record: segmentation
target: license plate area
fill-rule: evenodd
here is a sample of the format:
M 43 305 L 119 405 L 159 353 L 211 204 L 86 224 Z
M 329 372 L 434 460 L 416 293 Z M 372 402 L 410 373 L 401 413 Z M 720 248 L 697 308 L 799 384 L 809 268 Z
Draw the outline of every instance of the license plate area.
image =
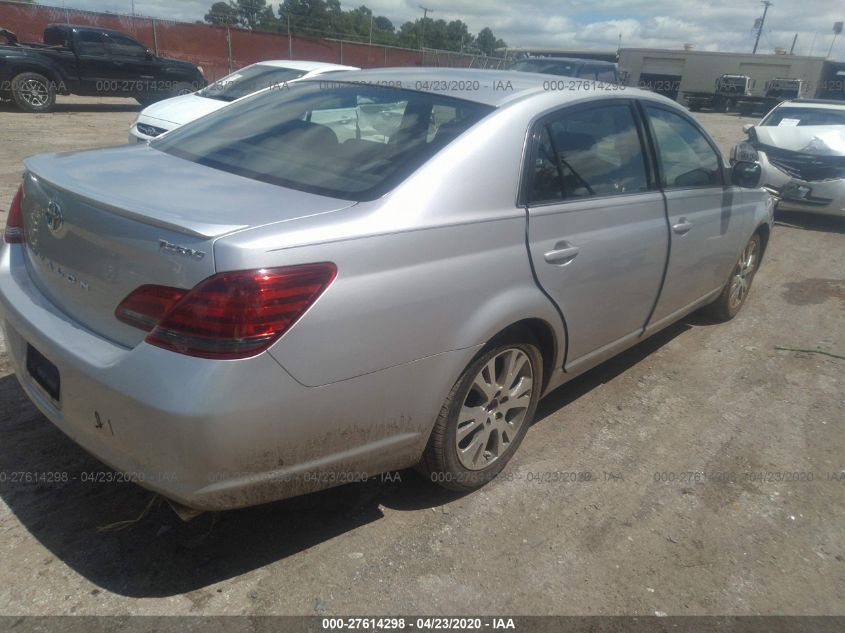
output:
M 57 367 L 32 346 L 27 343 L 26 360 L 26 365 L 27 371 L 36 384 L 56 403 L 60 403 L 60 375 Z

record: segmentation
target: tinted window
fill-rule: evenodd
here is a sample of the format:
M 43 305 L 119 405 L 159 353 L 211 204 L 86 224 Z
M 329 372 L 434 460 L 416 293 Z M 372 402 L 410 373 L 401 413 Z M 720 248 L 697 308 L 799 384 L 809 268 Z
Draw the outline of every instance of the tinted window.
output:
M 544 126 L 540 133 L 537 156 L 535 162 L 531 202 L 545 202 L 561 200 L 563 196 L 561 174 L 558 168 L 555 151 L 547 127 Z
M 685 117 L 662 109 L 645 106 L 654 132 L 662 174 L 663 186 L 670 188 L 682 188 L 721 185 L 720 162 L 717 154 L 702 133 L 690 122 Z
M 109 34 L 106 41 L 107 49 L 112 56 L 142 58 L 146 56 L 147 50 L 146 48 L 131 38 L 118 34 Z
M 325 81 L 300 81 L 250 97 L 173 131 L 150 145 L 154 148 L 207 166 L 258 180 L 348 200 L 372 200 L 389 191 L 456 137 L 491 111 L 492 107 L 435 94 Z
M 105 56 L 106 52 L 105 41 L 104 37 L 101 33 L 93 32 L 83 31 L 76 34 L 76 52 L 81 55 L 100 56 Z
M 307 71 L 258 64 L 243 69 L 214 82 L 197 94 L 201 96 L 227 102 L 243 97 L 263 89 L 276 87 L 283 88 L 285 83 L 302 77 Z
M 544 127 L 535 169 L 532 202 L 548 201 L 555 191 L 561 191 L 563 199 L 634 193 L 647 190 L 648 184 L 644 159 L 633 115 L 628 105 L 620 104 L 562 113 Z

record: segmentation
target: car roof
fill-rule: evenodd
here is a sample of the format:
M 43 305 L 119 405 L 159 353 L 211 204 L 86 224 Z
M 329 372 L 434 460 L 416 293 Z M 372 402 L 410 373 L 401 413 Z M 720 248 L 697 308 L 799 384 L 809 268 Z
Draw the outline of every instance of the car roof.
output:
M 310 61 L 288 60 L 262 60 L 253 65 L 270 66 L 312 72 L 310 71 L 321 70 L 342 71 L 347 70 L 351 71 L 360 69 L 357 67 L 324 62 Z
M 817 99 L 793 99 L 779 103 L 777 108 L 786 107 L 793 105 L 806 108 L 819 109 L 832 109 L 845 110 L 845 102 L 840 101 Z
M 605 83 L 561 76 L 514 71 L 445 68 L 399 68 L 370 69 L 347 73 L 333 73 L 330 81 L 358 83 L 428 92 L 497 107 L 535 95 L 546 94 L 551 88 L 562 95 L 562 101 L 572 100 L 588 95 L 610 95 L 623 93 L 631 96 L 651 98 L 663 102 L 674 104 L 671 100 L 648 91 Z

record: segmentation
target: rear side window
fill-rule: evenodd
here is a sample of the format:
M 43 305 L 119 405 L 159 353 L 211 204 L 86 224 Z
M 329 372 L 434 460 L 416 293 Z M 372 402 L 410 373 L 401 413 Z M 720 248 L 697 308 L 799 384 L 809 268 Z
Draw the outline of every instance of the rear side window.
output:
M 603 67 L 598 69 L 597 70 L 597 79 L 599 82 L 614 83 L 618 83 L 618 76 L 615 68 L 611 67 Z
M 359 201 L 376 199 L 393 188 L 445 146 L 493 110 L 491 106 L 461 100 L 442 95 L 365 85 L 323 81 L 298 81 L 245 99 L 174 131 L 151 143 L 151 147 L 188 160 L 253 179 L 338 198 Z
M 106 56 L 106 51 L 105 40 L 103 34 L 95 32 L 85 31 L 77 32 L 76 41 L 76 52 L 81 55 L 100 56 Z
M 692 123 L 682 116 L 664 109 L 646 106 L 647 111 L 654 134 L 662 176 L 662 185 L 666 188 L 680 188 L 721 186 L 720 161 L 716 152 L 701 132 Z
M 645 162 L 633 114 L 628 104 L 622 103 L 561 113 L 542 127 L 530 197 L 531 202 L 547 202 L 554 199 L 555 192 L 560 192 L 561 199 L 627 194 L 647 191 L 648 185 Z

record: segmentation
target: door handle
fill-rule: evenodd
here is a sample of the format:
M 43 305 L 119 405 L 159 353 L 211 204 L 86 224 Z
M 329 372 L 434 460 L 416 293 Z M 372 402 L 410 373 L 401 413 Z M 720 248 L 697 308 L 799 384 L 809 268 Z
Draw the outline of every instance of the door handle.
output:
M 556 243 L 554 249 L 544 254 L 544 258 L 547 263 L 563 266 L 569 264 L 578 254 L 580 250 L 577 246 L 573 246 L 569 242 L 564 241 Z
M 690 231 L 693 227 L 693 224 L 686 219 L 685 217 L 681 217 L 678 222 L 671 227 L 676 234 L 683 235 Z

